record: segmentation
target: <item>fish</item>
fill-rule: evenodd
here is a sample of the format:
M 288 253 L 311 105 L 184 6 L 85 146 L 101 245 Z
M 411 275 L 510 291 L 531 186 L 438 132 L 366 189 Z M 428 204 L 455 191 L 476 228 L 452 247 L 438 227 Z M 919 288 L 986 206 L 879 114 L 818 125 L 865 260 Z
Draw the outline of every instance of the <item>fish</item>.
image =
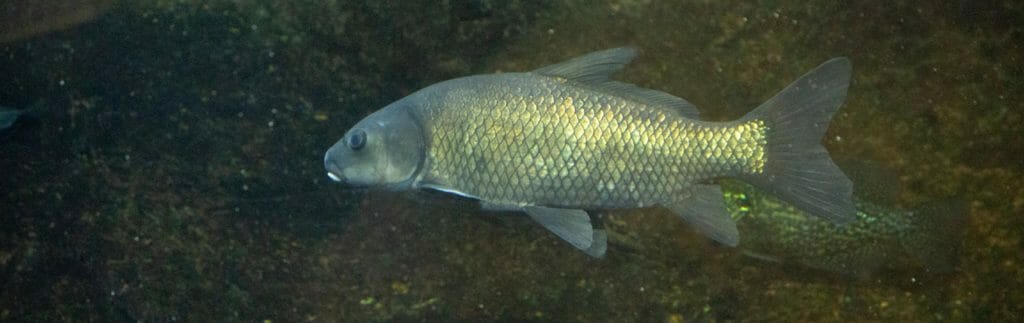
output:
M 932 202 L 910 211 L 884 206 L 855 195 L 856 219 L 843 226 L 838 226 L 803 211 L 751 185 L 731 179 L 724 179 L 720 182 L 729 212 L 744 238 L 738 247 L 745 255 L 772 262 L 791 263 L 866 279 L 888 264 L 902 264 L 902 259 L 911 259 L 928 273 L 946 273 L 954 270 L 962 234 L 967 220 L 967 210 L 964 202 L 954 199 Z
M 0 131 L 4 131 L 13 126 L 20 119 L 27 117 L 34 118 L 38 118 L 42 116 L 45 108 L 43 103 L 39 102 L 28 108 L 24 109 L 16 109 L 3 106 L 0 106 Z
M 0 131 L 4 130 L 14 125 L 15 121 L 24 114 L 24 111 L 0 106 Z
M 396 191 L 433 190 L 477 200 L 485 211 L 521 211 L 564 241 L 594 258 L 603 256 L 607 249 L 607 235 L 592 211 L 660 206 L 670 210 L 705 235 L 730 247 L 739 244 L 739 233 L 726 208 L 721 188 L 713 182 L 719 178 L 736 178 L 752 184 L 805 211 L 839 225 L 855 218 L 851 182 L 832 160 L 820 141 L 831 119 L 845 100 L 852 69 L 849 59 L 836 58 L 823 63 L 744 116 L 729 122 L 700 121 L 698 108 L 680 97 L 610 79 L 636 56 L 636 49 L 625 47 L 595 52 L 527 72 L 473 75 L 432 84 L 390 104 L 359 121 L 328 149 L 323 159 L 328 178 L 347 185 Z

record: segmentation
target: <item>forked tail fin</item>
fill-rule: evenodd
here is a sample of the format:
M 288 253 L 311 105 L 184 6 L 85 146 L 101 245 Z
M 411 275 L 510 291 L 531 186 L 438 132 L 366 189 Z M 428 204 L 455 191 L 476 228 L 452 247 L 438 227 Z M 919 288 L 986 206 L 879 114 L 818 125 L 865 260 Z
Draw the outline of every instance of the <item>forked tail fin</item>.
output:
M 855 209 L 852 199 L 852 183 L 842 171 L 835 165 L 821 141 L 832 117 L 845 100 L 852 69 L 850 61 L 845 58 L 833 58 L 803 76 L 741 119 L 741 122 L 751 120 L 762 120 L 768 129 L 764 168 L 761 173 L 743 176 L 744 180 L 772 193 L 795 206 L 813 215 L 822 217 L 838 223 L 855 219 Z

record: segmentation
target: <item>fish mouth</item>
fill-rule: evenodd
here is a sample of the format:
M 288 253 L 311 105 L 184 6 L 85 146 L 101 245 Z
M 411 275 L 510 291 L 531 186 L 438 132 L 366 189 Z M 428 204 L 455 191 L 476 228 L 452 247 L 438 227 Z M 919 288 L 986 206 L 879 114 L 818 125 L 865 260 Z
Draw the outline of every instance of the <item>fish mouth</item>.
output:
M 327 175 L 333 182 L 340 183 L 346 183 L 346 179 L 343 172 L 339 166 L 333 163 L 326 163 L 325 168 Z
M 341 168 L 335 161 L 335 160 L 331 158 L 333 149 L 333 146 L 324 156 L 324 167 L 327 172 L 327 176 L 334 182 L 343 183 L 345 182 L 344 176 Z
M 341 173 L 331 170 L 327 170 L 327 177 L 330 178 L 332 182 L 337 183 L 344 184 L 341 186 L 348 190 L 364 190 L 370 187 L 367 185 L 358 183 L 354 183 L 348 180 Z
M 339 175 L 337 175 L 334 173 L 328 170 L 327 175 L 332 181 L 340 183 L 344 182 L 343 178 Z

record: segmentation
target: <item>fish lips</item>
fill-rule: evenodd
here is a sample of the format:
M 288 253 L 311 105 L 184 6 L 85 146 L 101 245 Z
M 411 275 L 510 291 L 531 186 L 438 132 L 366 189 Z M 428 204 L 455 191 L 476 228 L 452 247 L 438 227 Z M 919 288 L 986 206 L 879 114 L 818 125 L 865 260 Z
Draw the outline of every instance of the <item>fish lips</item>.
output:
M 327 177 L 331 179 L 332 182 L 339 183 L 349 188 L 356 188 L 356 189 L 369 187 L 368 185 L 355 183 L 348 179 L 344 174 L 342 163 L 335 158 L 331 158 L 334 149 L 333 147 L 325 154 L 324 161 L 324 166 L 327 173 Z
M 340 183 L 346 183 L 345 178 L 343 174 L 342 168 L 330 157 L 333 149 L 331 149 L 325 154 L 324 159 L 324 166 L 328 176 L 332 181 Z
M 344 179 L 338 175 L 337 175 L 331 171 L 329 171 L 328 170 L 327 175 L 331 180 L 335 182 L 344 183 Z

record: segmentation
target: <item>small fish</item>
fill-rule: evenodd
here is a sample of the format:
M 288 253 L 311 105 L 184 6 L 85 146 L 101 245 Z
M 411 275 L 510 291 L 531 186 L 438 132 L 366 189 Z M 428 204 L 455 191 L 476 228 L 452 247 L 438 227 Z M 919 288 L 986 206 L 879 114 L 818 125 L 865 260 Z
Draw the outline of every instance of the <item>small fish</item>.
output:
M 0 106 L 0 130 L 4 130 L 12 126 L 17 119 L 22 116 L 25 112 L 24 111 Z
M 16 121 L 24 117 L 33 117 L 37 118 L 41 116 L 44 109 L 45 109 L 42 103 L 38 103 L 29 108 L 20 110 L 2 106 L 0 106 L 0 131 L 6 130 L 14 125 Z
M 738 181 L 722 180 L 721 184 L 728 209 L 744 238 L 739 247 L 752 257 L 777 262 L 793 262 L 820 269 L 866 278 L 884 265 L 894 263 L 902 258 L 910 257 L 930 272 L 950 272 L 956 263 L 959 238 L 966 219 L 966 207 L 960 200 L 934 203 L 915 211 L 908 212 L 885 207 L 856 198 L 857 219 L 843 226 L 836 226 L 818 217 L 812 216 L 750 185 Z
M 360 121 L 326 152 L 324 163 L 330 179 L 348 184 L 397 190 L 430 189 L 479 200 L 484 209 L 524 211 L 537 222 L 578 249 L 598 258 L 606 251 L 606 231 L 594 228 L 586 210 L 616 209 L 661 206 L 674 212 L 706 235 L 731 247 L 739 244 L 739 235 L 714 179 L 732 177 L 747 181 L 814 215 L 838 222 L 853 220 L 852 183 L 832 161 L 820 142 L 831 118 L 844 101 L 852 68 L 847 58 L 832 59 L 807 74 L 745 116 L 729 123 L 700 121 L 696 107 L 681 98 L 609 79 L 636 56 L 634 49 L 618 48 L 596 52 L 529 72 L 469 76 L 433 84 L 391 104 Z

